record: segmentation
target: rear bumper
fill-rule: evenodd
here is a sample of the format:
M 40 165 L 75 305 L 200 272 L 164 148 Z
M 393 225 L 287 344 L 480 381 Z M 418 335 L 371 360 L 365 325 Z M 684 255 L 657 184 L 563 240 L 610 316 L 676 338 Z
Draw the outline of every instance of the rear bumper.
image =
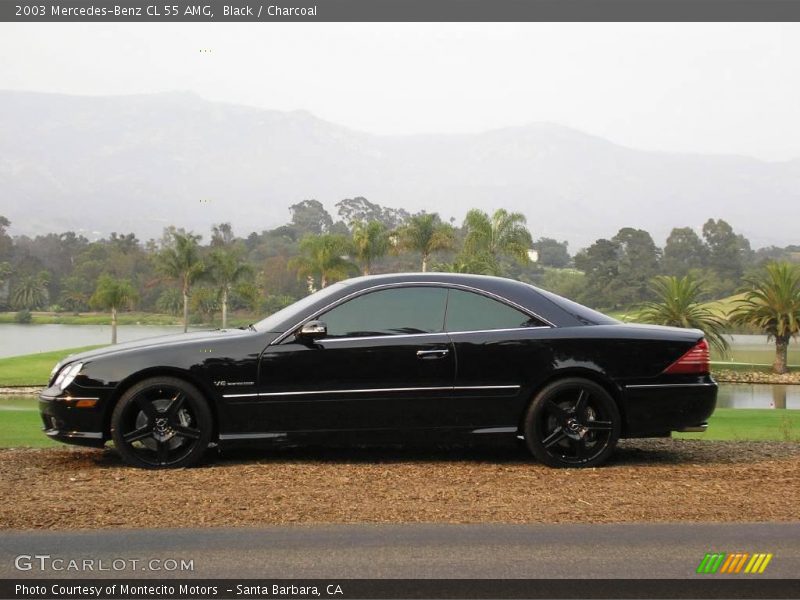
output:
M 694 381 L 655 382 L 630 384 L 624 387 L 625 395 L 623 409 L 626 425 L 622 437 L 647 437 L 653 435 L 664 435 L 672 431 L 706 431 L 708 420 L 716 406 L 718 386 L 709 375 Z

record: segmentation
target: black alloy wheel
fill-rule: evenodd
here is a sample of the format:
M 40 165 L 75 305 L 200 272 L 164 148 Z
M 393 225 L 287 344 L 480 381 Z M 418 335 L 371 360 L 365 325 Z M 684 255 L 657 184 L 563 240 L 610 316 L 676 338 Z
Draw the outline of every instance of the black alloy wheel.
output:
M 569 378 L 554 382 L 539 392 L 529 408 L 524 421 L 524 437 L 529 450 L 540 462 L 553 467 L 593 467 L 602 464 L 612 454 L 620 435 L 621 427 L 620 413 L 614 400 L 603 387 L 592 381 L 580 378 Z
M 112 413 L 112 437 L 116 448 L 128 465 L 146 468 L 176 468 L 192 466 L 202 457 L 210 442 L 212 433 L 212 416 L 208 405 L 200 392 L 192 385 L 180 379 L 171 377 L 156 377 L 137 383 L 123 394 Z

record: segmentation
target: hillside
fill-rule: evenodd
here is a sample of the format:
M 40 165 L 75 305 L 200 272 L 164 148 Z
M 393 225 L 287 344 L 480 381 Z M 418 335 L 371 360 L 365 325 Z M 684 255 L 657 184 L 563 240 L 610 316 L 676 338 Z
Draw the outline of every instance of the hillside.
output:
M 14 233 L 32 234 L 73 229 L 94 237 L 116 231 L 135 231 L 140 238 L 157 237 L 165 225 L 172 223 L 206 233 L 213 222 L 230 221 L 241 233 L 273 227 L 289 220 L 287 206 L 305 198 L 319 198 L 333 213 L 336 200 L 361 195 L 381 205 L 433 210 L 460 220 L 469 207 L 491 209 L 501 206 L 526 213 L 535 238 L 542 235 L 568 240 L 572 251 L 627 225 L 649 229 L 660 245 L 672 226 L 699 226 L 707 217 L 724 217 L 755 246 L 797 244 L 796 219 L 773 217 L 797 206 L 800 198 L 800 161 L 773 163 L 743 157 L 671 154 L 636 150 L 554 124 L 534 124 L 466 135 L 379 136 L 351 130 L 319 119 L 304 111 L 280 112 L 207 101 L 188 93 L 109 97 L 85 97 L 0 91 L 0 212 L 12 221 Z

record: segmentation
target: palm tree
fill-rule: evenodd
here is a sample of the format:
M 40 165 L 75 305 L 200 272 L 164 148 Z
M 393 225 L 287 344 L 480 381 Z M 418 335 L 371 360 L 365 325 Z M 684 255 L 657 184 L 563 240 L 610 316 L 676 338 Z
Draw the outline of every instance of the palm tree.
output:
M 526 225 L 526 217 L 520 213 L 510 213 L 503 209 L 496 210 L 491 217 L 486 213 L 476 208 L 468 212 L 465 218 L 463 227 L 466 232 L 464 247 L 465 255 L 475 257 L 483 257 L 483 261 L 493 265 L 494 272 L 498 272 L 498 261 L 501 256 L 509 256 L 525 264 L 529 261 L 528 253 L 534 243 Z
M 766 265 L 766 269 L 761 275 L 746 279 L 746 287 L 742 290 L 745 296 L 731 313 L 731 320 L 736 323 L 754 326 L 766 333 L 769 339 L 775 339 L 776 353 L 773 368 L 774 373 L 782 374 L 787 372 L 787 352 L 790 339 L 800 333 L 800 268 L 785 262 L 774 262 Z
M 222 315 L 222 329 L 227 328 L 227 311 L 229 294 L 235 284 L 252 275 L 253 271 L 251 266 L 242 260 L 240 253 L 220 248 L 211 251 L 209 258 L 209 274 L 211 279 L 218 287 L 220 291 Z
M 17 309 L 31 310 L 45 307 L 49 300 L 49 293 L 48 289 L 49 275 L 45 270 L 36 275 L 28 275 L 19 280 L 14 287 L 10 298 L 12 306 Z
M 180 282 L 183 299 L 183 320 L 184 332 L 188 331 L 188 302 L 191 286 L 203 273 L 205 269 L 200 257 L 199 248 L 199 242 L 201 236 L 190 233 L 170 231 L 171 242 L 157 255 L 157 269 L 168 278 Z
M 454 232 L 452 226 L 442 222 L 437 213 L 422 213 L 411 217 L 398 233 L 399 246 L 407 250 L 421 253 L 421 271 L 426 273 L 429 259 L 432 253 L 439 250 L 448 250 L 454 247 Z
M 130 305 L 136 300 L 137 296 L 136 292 L 131 284 L 128 280 L 116 279 L 104 273 L 98 280 L 96 289 L 90 300 L 90 304 L 96 308 L 106 310 L 110 309 L 112 318 L 111 322 L 112 330 L 112 335 L 111 344 L 117 344 L 117 309 Z
M 290 265 L 297 270 L 299 276 L 310 278 L 310 291 L 313 291 L 313 278 L 319 277 L 321 288 L 325 288 L 331 282 L 347 277 L 356 267 L 344 257 L 351 249 L 350 241 L 346 236 L 335 234 L 324 234 L 320 235 L 310 234 L 302 238 L 299 245 L 300 255 L 290 260 Z
M 726 322 L 724 318 L 699 302 L 703 292 L 702 284 L 689 274 L 681 278 L 673 276 L 658 276 L 652 280 L 651 289 L 657 300 L 645 303 L 639 315 L 640 319 L 648 323 L 677 327 L 699 329 L 703 331 L 707 340 L 723 355 L 727 353 L 729 345 L 725 337 Z
M 354 223 L 352 236 L 356 257 L 362 266 L 362 272 L 364 276 L 369 275 L 373 261 L 386 255 L 389 248 L 389 237 L 387 229 L 384 224 L 378 221 L 358 221 Z

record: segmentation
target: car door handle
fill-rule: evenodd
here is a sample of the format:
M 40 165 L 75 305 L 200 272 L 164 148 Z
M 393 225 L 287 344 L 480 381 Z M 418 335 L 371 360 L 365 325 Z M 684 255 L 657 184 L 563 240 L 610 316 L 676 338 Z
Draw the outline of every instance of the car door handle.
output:
M 421 359 L 434 359 L 443 358 L 449 354 L 449 349 L 437 349 L 435 350 L 418 350 L 416 353 L 417 357 Z

